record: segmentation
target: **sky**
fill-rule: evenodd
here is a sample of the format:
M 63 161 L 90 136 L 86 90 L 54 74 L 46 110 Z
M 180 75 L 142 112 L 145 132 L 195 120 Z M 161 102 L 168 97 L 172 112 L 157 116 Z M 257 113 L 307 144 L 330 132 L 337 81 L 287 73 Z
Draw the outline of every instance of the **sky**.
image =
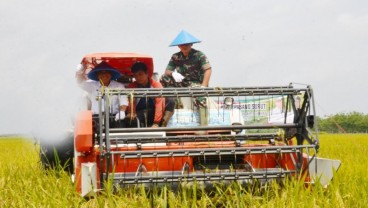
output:
M 0 66 L 2 82 L 0 109 L 0 134 L 24 134 L 54 136 L 56 131 L 63 131 L 72 125 L 73 117 L 78 110 L 79 98 L 81 91 L 76 84 L 74 76 L 77 65 L 85 54 L 97 52 L 134 52 L 148 54 L 154 58 L 155 71 L 162 75 L 172 54 L 178 51 L 178 47 L 167 47 L 181 30 L 185 30 L 201 40 L 194 48 L 205 53 L 211 63 L 213 71 L 209 86 L 254 86 L 287 85 L 292 82 L 312 85 L 315 95 L 317 115 L 321 116 L 356 111 L 368 114 L 368 84 L 367 80 L 368 52 L 368 1 L 362 0 L 274 0 L 188 0 L 184 1 L 166 0 L 123 0 L 80 0 L 76 1 L 64 0 L 38 0 L 28 1 L 14 0 L 10 1 L 0 0 Z

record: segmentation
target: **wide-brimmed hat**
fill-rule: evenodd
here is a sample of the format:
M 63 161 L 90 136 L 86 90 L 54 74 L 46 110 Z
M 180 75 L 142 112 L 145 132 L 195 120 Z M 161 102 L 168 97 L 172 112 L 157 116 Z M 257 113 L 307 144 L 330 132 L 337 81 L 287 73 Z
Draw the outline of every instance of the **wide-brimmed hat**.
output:
M 176 37 L 172 42 L 170 45 L 171 46 L 176 46 L 185 44 L 196 43 L 200 43 L 201 41 L 192 35 L 187 32 L 183 30 L 176 36 Z
M 102 62 L 94 67 L 87 75 L 89 79 L 93 80 L 98 81 L 98 72 L 103 71 L 109 71 L 111 75 L 111 79 L 114 80 L 118 79 L 121 76 L 119 72 L 107 63 L 104 61 L 102 61 Z

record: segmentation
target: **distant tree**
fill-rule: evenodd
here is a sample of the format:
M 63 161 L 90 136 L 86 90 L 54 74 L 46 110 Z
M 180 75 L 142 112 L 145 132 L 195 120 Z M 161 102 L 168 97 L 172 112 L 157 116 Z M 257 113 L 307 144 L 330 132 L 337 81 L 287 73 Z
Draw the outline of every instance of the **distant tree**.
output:
M 318 126 L 321 131 L 324 131 L 334 133 L 367 133 L 368 131 L 368 114 L 364 114 L 359 112 L 352 111 L 354 112 L 344 113 L 340 113 L 333 115 L 331 115 L 325 118 L 318 117 Z

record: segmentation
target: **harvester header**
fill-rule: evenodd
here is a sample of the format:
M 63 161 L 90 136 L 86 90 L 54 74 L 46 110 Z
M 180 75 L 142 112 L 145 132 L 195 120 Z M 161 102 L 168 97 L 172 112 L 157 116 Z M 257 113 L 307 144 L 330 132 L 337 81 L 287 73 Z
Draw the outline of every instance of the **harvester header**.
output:
M 317 157 L 319 146 L 314 94 L 311 86 L 295 86 L 290 84 L 281 86 L 208 87 L 160 88 L 116 88 L 104 87 L 99 90 L 96 97 L 90 98 L 98 101 L 98 113 L 94 113 L 87 107 L 76 115 L 74 134 L 71 139 L 74 144 L 74 168 L 70 171 L 74 174 L 77 190 L 84 196 L 91 192 L 105 188 L 105 182 L 110 179 L 118 186 L 142 185 L 147 187 L 168 185 L 176 187 L 183 183 L 196 182 L 205 186 L 210 186 L 215 183 L 228 183 L 236 181 L 245 185 L 257 181 L 264 184 L 274 180 L 280 181 L 292 178 L 302 179 L 307 184 L 312 184 L 317 181 L 326 186 L 332 178 L 333 171 L 339 169 L 340 161 Z M 144 126 L 139 119 L 127 121 L 132 125 L 109 125 L 116 115 L 111 114 L 111 100 L 118 100 L 123 96 L 127 98 L 130 105 L 134 99 L 144 100 L 148 106 L 148 101 L 158 97 L 164 100 L 173 99 L 176 104 L 172 117 L 165 126 L 155 128 Z M 103 61 L 109 64 L 123 75 L 116 81 L 128 86 L 133 80 L 131 68 L 135 62 L 143 62 L 148 66 L 150 77 L 154 74 L 152 57 L 146 55 L 131 53 L 98 53 L 86 55 L 81 62 L 86 72 Z M 205 100 L 205 105 L 198 105 L 198 100 Z M 49 150 L 45 158 L 52 160 Z
M 77 166 L 88 164 L 96 178 L 90 178 L 98 188 L 103 188 L 103 182 L 110 178 L 117 184 L 121 186 L 128 186 L 134 184 L 141 184 L 147 186 L 177 185 L 183 182 L 197 182 L 207 185 L 220 182 L 238 181 L 242 183 L 249 183 L 256 180 L 266 183 L 271 180 L 296 177 L 303 175 L 306 183 L 314 183 L 313 177 L 330 168 L 330 176 L 335 163 L 331 162 L 328 168 L 316 168 L 314 173 L 310 173 L 310 166 L 318 166 L 318 161 L 325 160 L 317 157 L 317 151 L 319 147 L 318 136 L 312 132 L 317 132 L 314 119 L 313 92 L 310 86 L 303 88 L 295 88 L 291 85 L 279 87 L 275 86 L 249 87 L 168 88 L 160 89 L 143 88 L 137 89 L 110 89 L 100 92 L 98 99 L 104 100 L 104 110 L 109 108 L 108 99 L 112 96 L 126 96 L 130 99 L 135 98 L 145 99 L 158 97 L 180 99 L 184 104 L 181 109 L 176 109 L 173 117 L 167 127 L 153 128 L 137 127 L 133 128 L 108 128 L 109 115 L 101 112 L 96 121 L 96 126 L 91 133 L 93 140 L 88 152 L 79 152 L 76 162 Z M 238 108 L 234 108 L 237 102 L 248 102 L 255 104 L 263 103 L 266 109 L 256 108 L 243 112 Z M 200 109 L 191 102 L 198 97 L 206 98 L 208 104 L 204 109 L 204 114 L 200 115 Z M 281 98 L 283 105 L 278 120 L 272 122 L 272 109 Z M 76 173 L 82 176 L 79 180 L 83 182 L 82 178 L 92 174 L 81 171 Z M 296 104 L 296 96 L 300 97 L 303 102 Z M 201 125 L 200 119 L 206 119 L 206 125 Z M 80 141 L 76 140 L 77 149 Z M 91 117 L 87 122 L 93 122 Z

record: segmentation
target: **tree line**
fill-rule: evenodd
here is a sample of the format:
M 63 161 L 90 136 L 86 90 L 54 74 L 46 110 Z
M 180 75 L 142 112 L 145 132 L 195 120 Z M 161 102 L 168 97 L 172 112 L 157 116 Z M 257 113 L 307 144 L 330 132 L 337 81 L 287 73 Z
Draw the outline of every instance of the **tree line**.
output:
M 319 117 L 317 117 L 318 121 L 318 127 L 320 131 L 323 131 L 331 133 L 368 133 L 368 114 L 364 114 L 359 112 L 355 112 L 344 113 L 340 113 L 323 118 Z

